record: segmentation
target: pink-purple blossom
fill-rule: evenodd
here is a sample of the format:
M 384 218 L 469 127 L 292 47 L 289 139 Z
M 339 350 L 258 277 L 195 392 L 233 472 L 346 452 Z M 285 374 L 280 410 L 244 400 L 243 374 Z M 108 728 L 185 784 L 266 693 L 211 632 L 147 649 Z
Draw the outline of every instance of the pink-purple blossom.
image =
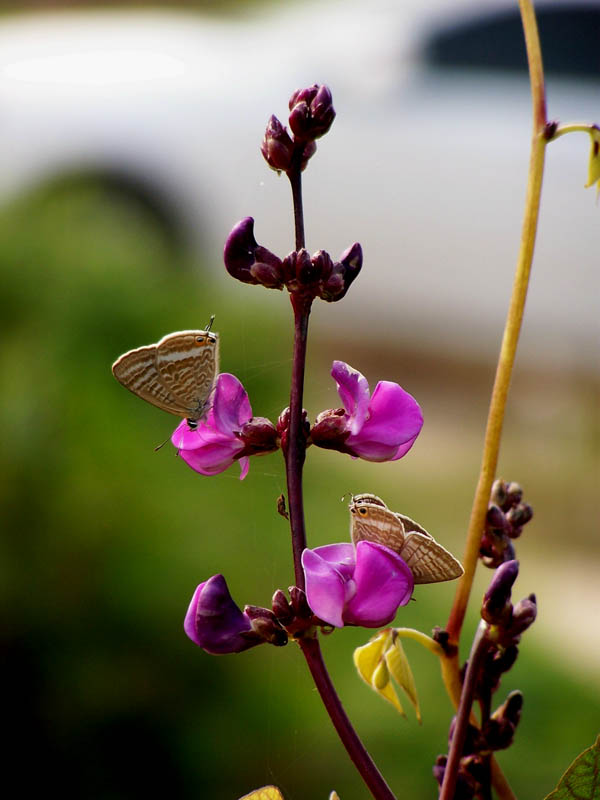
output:
M 215 475 L 222 472 L 238 459 L 241 471 L 240 479 L 244 479 L 248 472 L 250 455 L 271 452 L 278 446 L 276 429 L 270 421 L 264 418 L 253 418 L 248 396 L 243 386 L 235 376 L 222 372 L 217 377 L 210 408 L 205 418 L 192 429 L 184 419 L 173 433 L 171 440 L 181 458 L 194 470 L 204 475 Z
M 383 545 L 361 540 L 356 547 L 350 543 L 340 543 L 304 550 L 302 557 L 308 603 L 315 615 L 325 622 L 336 627 L 342 627 L 347 624 L 373 628 L 388 624 L 394 617 L 399 606 L 405 605 L 409 602 L 414 586 L 413 576 L 409 567 L 398 554 Z
M 314 444 L 331 449 L 335 449 L 366 460 L 378 462 L 398 459 L 405 455 L 414 443 L 423 425 L 422 412 L 416 400 L 398 384 L 390 381 L 379 381 L 371 395 L 368 382 L 362 374 L 344 362 L 334 361 L 331 373 L 337 384 L 337 388 L 344 408 L 327 410 L 319 415 L 311 431 L 311 438 Z

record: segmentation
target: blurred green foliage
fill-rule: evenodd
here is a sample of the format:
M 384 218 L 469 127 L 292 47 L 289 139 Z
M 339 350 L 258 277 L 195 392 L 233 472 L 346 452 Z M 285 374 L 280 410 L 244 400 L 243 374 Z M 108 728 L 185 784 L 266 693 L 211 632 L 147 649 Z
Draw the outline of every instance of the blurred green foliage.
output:
M 177 421 L 125 392 L 110 375 L 110 364 L 122 351 L 158 340 L 167 331 L 203 326 L 212 312 L 222 336 L 222 369 L 236 374 L 246 384 L 255 413 L 275 418 L 285 405 L 292 344 L 286 296 L 219 280 L 220 264 L 194 264 L 137 204 L 93 182 L 70 190 L 41 190 L 3 212 L 0 221 L 2 425 L 2 568 L 3 646 L 10 741 L 6 764 L 17 773 L 21 797 L 52 790 L 70 798 L 236 798 L 267 781 L 280 785 L 287 798 L 325 798 L 333 787 L 343 800 L 367 796 L 321 708 L 297 648 L 261 647 L 233 657 L 212 658 L 193 646 L 182 633 L 182 617 L 197 582 L 222 571 L 237 602 L 267 605 L 273 590 L 293 583 L 286 522 L 276 514 L 276 498 L 286 487 L 280 454 L 252 460 L 249 478 L 240 483 L 237 465 L 218 478 L 202 478 L 177 461 L 169 444 L 156 454 L 152 449 L 169 435 Z M 459 554 L 478 461 L 456 450 L 454 474 L 439 475 L 439 452 L 424 440 L 424 456 L 412 455 L 398 465 L 369 465 L 323 451 L 309 453 L 305 484 L 311 545 L 347 537 L 347 508 L 339 499 L 346 491 L 370 491 L 410 499 L 409 512 Z M 525 692 L 525 707 L 515 746 L 499 758 L 520 797 L 543 797 L 572 758 L 595 738 L 599 717 L 598 686 L 566 669 L 559 649 L 550 654 L 536 643 L 535 627 L 514 670 L 506 678 L 497 702 L 515 687 Z M 451 710 L 432 657 L 409 641 L 406 646 L 421 698 L 424 726 L 400 718 L 359 680 L 352 667 L 351 651 L 369 637 L 366 631 L 350 629 L 323 639 L 324 654 L 345 705 L 380 768 L 401 797 L 435 797 L 431 768 L 436 755 L 445 751 Z M 445 621 L 453 586 L 421 587 L 398 623 L 429 631 Z M 325 343 L 314 347 L 306 402 L 312 417 L 319 408 L 339 404 L 324 361 L 330 356 Z M 425 406 L 444 404 L 438 379 L 427 376 L 434 387 Z M 477 599 L 466 629 L 475 628 Z M 533 590 L 518 580 L 519 597 Z M 440 419 L 452 424 L 453 413 L 441 413 Z M 338 355 L 359 366 L 349 352 Z M 370 354 L 369 374 L 378 357 Z

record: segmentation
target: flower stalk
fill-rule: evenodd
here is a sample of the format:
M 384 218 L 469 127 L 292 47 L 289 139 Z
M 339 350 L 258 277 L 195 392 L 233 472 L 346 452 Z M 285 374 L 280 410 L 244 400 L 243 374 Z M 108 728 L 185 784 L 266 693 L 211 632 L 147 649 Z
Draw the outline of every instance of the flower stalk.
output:
M 463 562 L 465 573 L 459 582 L 446 628 L 451 644 L 458 644 L 474 577 L 490 494 L 496 471 L 506 404 L 522 322 L 535 244 L 547 140 L 544 134 L 547 124 L 543 69 L 536 20 L 530 0 L 519 0 L 525 37 L 532 93 L 533 127 L 524 215 L 519 253 L 509 308 L 502 341 L 488 416 L 481 468 L 471 513 Z M 458 660 L 454 667 L 458 671 Z

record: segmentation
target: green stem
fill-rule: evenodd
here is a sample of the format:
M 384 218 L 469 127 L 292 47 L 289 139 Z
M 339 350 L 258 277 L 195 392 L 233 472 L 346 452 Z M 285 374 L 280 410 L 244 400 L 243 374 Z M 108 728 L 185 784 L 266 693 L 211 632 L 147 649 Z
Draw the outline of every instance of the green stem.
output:
M 472 508 L 463 563 L 465 572 L 459 582 L 447 626 L 450 642 L 457 646 L 473 582 L 492 484 L 495 477 L 507 398 L 524 311 L 536 235 L 545 156 L 546 141 L 544 134 L 547 122 L 542 61 L 535 17 L 530 0 L 519 0 L 525 36 L 531 83 L 533 114 L 533 127 L 527 189 L 520 247 L 510 303 L 499 357 L 489 410 L 481 468 Z

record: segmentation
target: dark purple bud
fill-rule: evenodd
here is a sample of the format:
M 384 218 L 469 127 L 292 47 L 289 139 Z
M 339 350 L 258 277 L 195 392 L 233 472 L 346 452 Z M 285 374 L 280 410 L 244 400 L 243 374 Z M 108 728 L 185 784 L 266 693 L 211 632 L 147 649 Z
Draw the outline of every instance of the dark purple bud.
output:
M 242 455 L 252 455 L 271 452 L 277 450 L 279 446 L 279 442 L 277 430 L 271 421 L 263 417 L 253 417 L 240 428 L 240 437 L 244 444 L 245 448 Z
M 520 691 L 515 691 L 509 694 L 505 703 L 496 710 L 491 717 L 483 727 L 482 734 L 485 739 L 490 750 L 498 750 L 508 748 L 512 743 L 516 727 L 520 719 L 523 702 L 523 697 Z
M 290 412 L 289 407 L 286 407 L 281 413 L 278 419 L 277 426 L 277 430 L 280 440 L 280 445 L 284 453 L 286 452 L 289 426 Z M 302 432 L 307 438 L 310 430 L 310 424 L 307 415 L 307 411 L 303 408 L 302 415 Z
M 331 409 L 320 413 L 317 418 L 310 432 L 310 439 L 314 444 L 327 449 L 339 449 L 339 446 L 343 444 L 350 434 L 345 417 L 345 408 Z
M 263 642 L 263 638 L 254 632 L 250 619 L 247 614 L 242 612 L 232 599 L 223 575 L 217 574 L 198 586 L 193 596 L 184 621 L 184 630 L 190 639 L 207 652 L 216 655 L 240 652 Z
M 281 268 L 272 266 L 268 264 L 257 262 L 250 269 L 250 273 L 257 283 L 261 284 L 266 288 L 270 288 L 283 290 L 282 272 Z
M 354 243 L 341 254 L 340 261 L 334 264 L 330 277 L 323 283 L 320 294 L 321 298 L 329 302 L 334 302 L 343 298 L 347 292 L 350 286 L 361 270 L 363 258 L 362 249 L 359 243 Z
M 272 600 L 272 609 L 273 613 L 277 619 L 282 625 L 286 625 L 292 621 L 294 617 L 294 612 L 285 594 L 282 590 L 278 589 L 274 594 Z
M 333 107 L 332 97 L 330 89 L 325 85 L 321 85 L 318 90 L 310 105 L 311 116 L 313 120 L 312 131 L 312 138 L 319 138 L 328 132 L 335 118 L 336 113 Z
M 535 594 L 531 594 L 526 598 L 521 600 L 514 606 L 512 620 L 509 630 L 510 634 L 514 636 L 518 636 L 533 624 L 537 615 L 537 607 Z
M 312 616 L 312 611 L 309 607 L 305 592 L 298 587 L 294 586 L 289 587 L 289 592 L 291 601 L 291 605 L 297 617 L 308 618 Z
M 315 270 L 318 280 L 325 281 L 329 278 L 333 270 L 333 262 L 327 251 L 319 250 L 312 256 L 311 261 Z
M 507 494 L 506 502 L 512 507 L 520 503 L 522 499 L 523 491 L 521 487 L 518 483 L 514 482 L 510 482 L 506 488 Z
M 340 262 L 345 268 L 345 285 L 346 291 L 358 275 L 362 267 L 363 259 L 363 254 L 361 245 L 356 242 L 344 251 L 340 257 Z
M 246 605 L 244 612 L 250 620 L 253 631 L 265 641 L 276 646 L 284 646 L 288 640 L 287 633 L 281 626 L 276 619 L 272 611 L 268 609 L 260 607 Z
M 462 752 L 466 755 L 476 753 L 481 749 L 481 742 L 480 731 L 474 726 L 468 723 L 467 731 L 465 737 L 465 741 Z M 451 722 L 448 735 L 448 747 L 450 748 L 456 725 L 456 716 L 454 716 Z
M 490 658 L 486 660 L 485 672 L 487 680 L 492 690 L 496 689 L 501 675 L 510 670 L 514 664 L 518 656 L 518 646 L 514 643 L 502 649 L 493 651 Z
M 307 250 L 303 248 L 296 253 L 296 277 L 300 284 L 306 285 L 312 283 L 318 279 L 318 272 Z
M 518 575 L 519 565 L 515 559 L 504 563 L 496 570 L 489 587 L 484 596 L 481 612 L 482 618 L 487 622 L 495 625 L 505 623 L 509 621 L 512 608 L 510 601 L 512 587 Z
M 263 156 L 271 168 L 278 172 L 282 171 L 287 172 L 291 165 L 294 148 L 294 144 L 286 129 L 277 118 L 276 116 L 272 115 L 268 122 L 261 148 Z
M 493 482 L 490 499 L 492 503 L 498 505 L 501 509 L 506 510 L 505 506 L 507 495 L 507 485 L 505 481 L 501 479 L 497 479 Z
M 324 283 L 320 293 L 320 298 L 328 302 L 333 302 L 342 298 L 346 292 L 346 288 L 344 279 L 345 269 L 340 263 L 334 264 L 332 273 Z
M 514 527 L 518 527 L 520 528 L 529 522 L 533 516 L 533 509 L 528 503 L 520 503 L 507 511 L 506 517 L 507 521 Z
M 333 107 L 331 93 L 327 86 L 316 84 L 305 89 L 295 91 L 290 98 L 289 105 L 290 112 L 289 119 L 289 125 L 297 140 L 308 141 L 319 138 L 328 132 L 335 117 L 335 111 Z
M 432 770 L 434 778 L 438 783 L 441 788 L 447 763 L 447 755 L 439 755 L 436 759 L 435 763 Z
M 312 141 L 307 142 L 302 150 L 300 161 L 300 170 L 303 171 L 306 167 L 311 157 L 316 153 L 317 149 L 316 142 Z
M 493 504 L 489 506 L 486 516 L 486 524 L 492 529 L 496 531 L 505 531 L 507 527 L 506 518 L 499 506 Z
M 240 281 L 257 285 L 260 281 L 252 273 L 252 267 L 257 264 L 266 265 L 276 271 L 281 271 L 282 263 L 280 259 L 268 250 L 257 243 L 254 237 L 253 230 L 254 221 L 252 217 L 247 217 L 236 224 L 227 238 L 224 248 L 224 263 L 229 274 Z M 269 272 L 270 280 L 272 279 L 272 272 Z

